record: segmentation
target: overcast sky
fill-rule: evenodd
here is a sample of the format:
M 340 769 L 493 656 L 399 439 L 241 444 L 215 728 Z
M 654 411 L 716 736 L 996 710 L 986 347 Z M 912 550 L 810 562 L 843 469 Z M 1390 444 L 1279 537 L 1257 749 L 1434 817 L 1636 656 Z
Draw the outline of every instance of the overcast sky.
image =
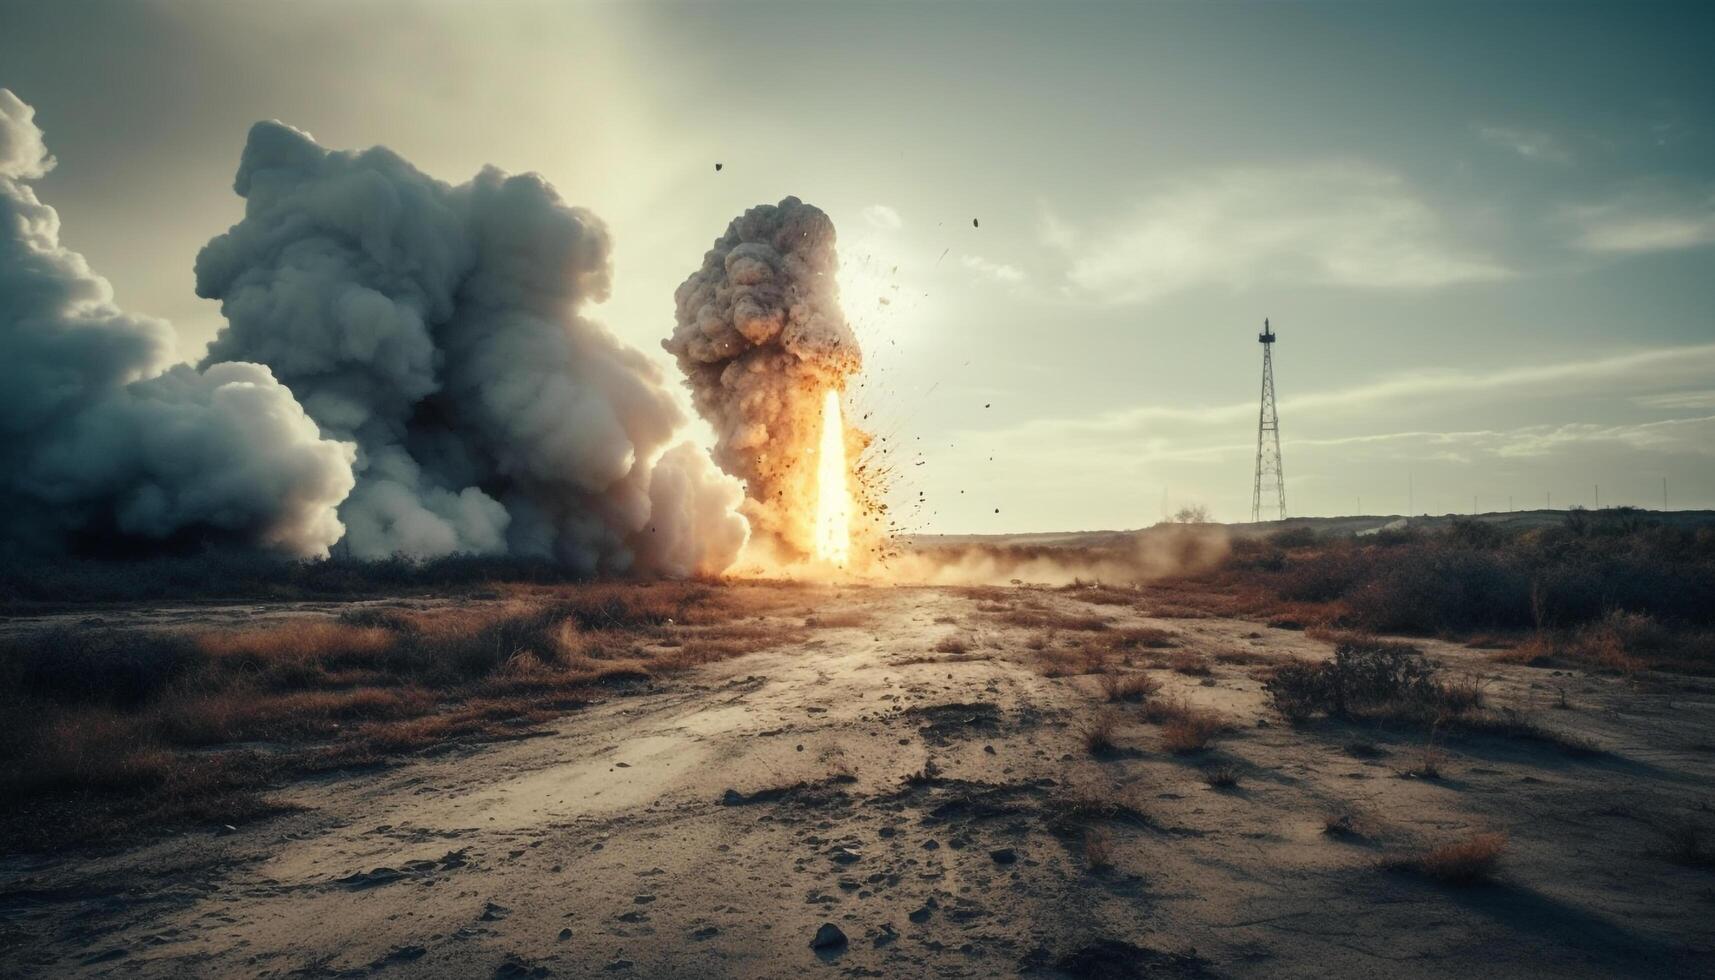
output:
M 840 229 L 844 299 L 870 357 L 858 405 L 902 453 L 901 503 L 923 499 L 922 530 L 968 532 L 1137 527 L 1186 502 L 1207 504 L 1221 520 L 1249 518 L 1262 318 L 1273 319 L 1289 511 L 1301 514 L 1404 513 L 1410 485 L 1418 513 L 1595 503 L 1661 506 L 1664 477 L 1671 507 L 1715 507 L 1715 5 L 1704 4 L 1291 4 L 713 3 L 30 3 L 0 0 L 0 84 L 32 104 L 59 166 L 36 186 L 64 219 L 63 239 L 113 282 L 121 306 L 173 320 L 183 356 L 195 360 L 221 323 L 217 306 L 192 295 L 195 252 L 242 214 L 231 181 L 249 124 L 277 117 L 338 148 L 386 144 L 439 178 L 463 182 L 485 164 L 546 175 L 566 199 L 602 215 L 617 241 L 614 297 L 593 315 L 668 366 L 658 343 L 673 327 L 673 290 L 738 211 L 791 194 L 824 208 Z

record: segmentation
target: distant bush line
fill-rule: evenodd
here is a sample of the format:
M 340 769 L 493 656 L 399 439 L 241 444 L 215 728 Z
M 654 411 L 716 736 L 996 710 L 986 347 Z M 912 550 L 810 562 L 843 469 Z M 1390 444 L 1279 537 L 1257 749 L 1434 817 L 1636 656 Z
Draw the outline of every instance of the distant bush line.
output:
M 1238 588 L 1266 590 L 1288 602 L 1336 604 L 1340 624 L 1383 633 L 1455 634 L 1481 630 L 1564 629 L 1598 622 L 1621 612 L 1692 626 L 1715 626 L 1715 527 L 1671 527 L 1655 523 L 1640 512 L 1620 509 L 1598 512 L 1573 511 L 1562 526 L 1516 530 L 1473 520 L 1461 520 L 1437 530 L 1400 529 L 1359 538 L 1323 538 L 1305 528 L 1290 529 L 1265 538 L 1235 541 L 1230 558 L 1211 578 Z

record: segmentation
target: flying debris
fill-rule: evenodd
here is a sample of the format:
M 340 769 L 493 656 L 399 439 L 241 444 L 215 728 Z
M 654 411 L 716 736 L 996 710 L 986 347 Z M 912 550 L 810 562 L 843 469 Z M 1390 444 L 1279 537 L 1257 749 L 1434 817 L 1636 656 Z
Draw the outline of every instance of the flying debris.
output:
M 720 172 L 723 168 L 723 164 L 721 162 L 717 162 L 713 165 L 716 172 Z
M 973 217 L 972 222 L 973 228 L 979 227 L 978 219 L 974 218 Z

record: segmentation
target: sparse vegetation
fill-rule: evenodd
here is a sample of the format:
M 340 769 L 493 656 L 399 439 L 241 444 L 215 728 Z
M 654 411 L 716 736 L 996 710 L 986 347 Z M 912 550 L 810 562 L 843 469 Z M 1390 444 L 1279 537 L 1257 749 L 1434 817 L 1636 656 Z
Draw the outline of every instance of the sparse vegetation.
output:
M 1240 778 L 1239 770 L 1234 764 L 1222 762 L 1207 766 L 1202 770 L 1205 781 L 1210 787 L 1220 789 L 1233 788 L 1238 785 Z
M 1357 836 L 1356 826 L 1354 817 L 1348 813 L 1329 814 L 1325 819 L 1322 834 L 1333 837 L 1346 838 Z
M 1670 861 L 1688 867 L 1715 870 L 1715 833 L 1694 818 L 1688 817 L 1670 822 L 1661 829 L 1664 845 L 1661 853 Z
M 1280 666 L 1264 686 L 1274 707 L 1291 722 L 1303 722 L 1319 714 L 1342 720 L 1368 715 L 1411 715 L 1433 717 L 1480 697 L 1480 689 L 1474 692 L 1464 686 L 1452 691 L 1437 680 L 1435 667 L 1413 647 L 1373 640 L 1351 640 L 1336 647 L 1332 660 L 1319 663 L 1294 662 Z
M 1303 624 L 1336 623 L 1365 630 L 1433 635 L 1485 634 L 1491 644 L 1497 632 L 1530 631 L 1530 639 L 1498 654 L 1520 662 L 1560 660 L 1625 671 L 1648 668 L 1715 674 L 1715 528 L 1672 526 L 1625 507 L 1595 512 L 1573 511 L 1561 526 L 1520 529 L 1469 519 L 1456 520 L 1437 530 L 1389 531 L 1363 538 L 1320 537 L 1305 529 L 1286 530 L 1266 539 L 1239 539 L 1220 568 L 1182 583 L 1174 590 L 1189 604 L 1227 614 L 1245 612 Z
M 1161 688 L 1161 683 L 1149 674 L 1142 672 L 1123 672 L 1110 668 L 1099 674 L 1099 682 L 1105 699 L 1110 703 L 1129 702 L 1143 702 L 1154 696 Z
M 1112 838 L 1107 831 L 1099 827 L 1086 827 L 1083 832 L 1082 851 L 1086 867 L 1092 872 L 1101 873 L 1112 869 L 1114 865 Z
M 691 666 L 786 642 L 799 635 L 792 625 L 739 620 L 776 600 L 748 607 L 746 590 L 660 583 L 516 589 L 504 597 L 425 608 L 402 604 L 358 608 L 336 619 L 296 619 L 258 627 L 177 631 L 83 629 L 16 634 L 0 642 L 0 829 L 14 847 L 51 846 L 146 823 L 173 826 L 216 813 L 227 823 L 269 808 L 256 794 L 291 774 L 367 764 L 453 739 L 504 739 L 592 699 L 611 685 L 644 682 Z
M 1440 846 L 1412 855 L 1388 860 L 1384 865 L 1387 869 L 1416 873 L 1449 885 L 1467 886 L 1485 883 L 1493 878 L 1507 845 L 1507 837 L 1502 833 L 1486 832 L 1477 834 L 1465 840 Z
M 1204 750 L 1222 733 L 1229 729 L 1230 725 L 1222 715 L 1212 710 L 1191 705 L 1182 698 L 1150 700 L 1144 707 L 1146 720 L 1162 725 L 1162 743 L 1167 750 L 1176 754 L 1189 754 Z
M 1086 751 L 1093 755 L 1102 755 L 1114 752 L 1117 747 L 1114 737 L 1119 721 L 1119 716 L 1111 710 L 1102 710 L 1078 726 L 1077 733 L 1079 739 Z
M 1142 826 L 1148 824 L 1148 819 L 1142 811 L 1133 804 L 1128 793 L 1118 785 L 1081 783 L 1065 787 L 1050 797 L 1045 803 L 1044 812 L 1052 829 L 1060 833 L 1080 832 L 1094 823 L 1105 822 Z

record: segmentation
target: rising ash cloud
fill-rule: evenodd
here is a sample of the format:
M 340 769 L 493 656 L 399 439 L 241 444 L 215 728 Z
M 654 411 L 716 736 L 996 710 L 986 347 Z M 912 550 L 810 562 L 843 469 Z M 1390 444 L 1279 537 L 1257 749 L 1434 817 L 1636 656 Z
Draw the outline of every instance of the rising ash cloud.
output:
M 219 300 L 228 321 L 199 367 L 169 366 L 172 335 L 167 323 L 118 311 L 107 284 L 58 241 L 58 219 L 24 184 L 52 166 L 28 105 L 0 91 L 0 184 L 6 231 L 0 277 L 0 398 L 5 406 L 6 544 L 31 550 L 103 551 L 103 540 L 134 550 L 216 541 L 304 556 L 433 557 L 460 552 L 550 557 L 579 571 L 681 575 L 717 572 L 731 563 L 747 537 L 739 485 L 676 435 L 683 421 L 656 366 L 580 311 L 608 294 L 611 264 L 608 231 L 594 214 L 565 204 L 543 179 L 488 169 L 458 186 L 428 178 L 386 147 L 352 152 L 324 150 L 309 135 L 275 121 L 256 124 L 244 148 L 234 188 L 246 203 L 244 218 L 196 257 L 196 293 Z

